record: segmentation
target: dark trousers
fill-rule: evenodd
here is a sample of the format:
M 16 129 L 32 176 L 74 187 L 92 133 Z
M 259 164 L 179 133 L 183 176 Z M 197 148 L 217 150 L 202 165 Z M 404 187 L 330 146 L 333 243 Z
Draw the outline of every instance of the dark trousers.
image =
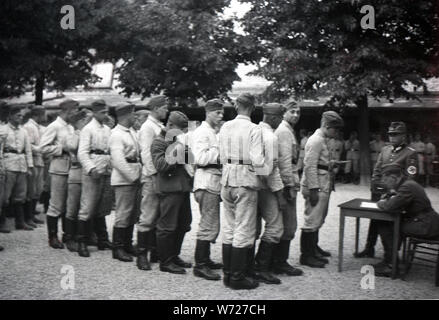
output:
M 382 242 L 384 250 L 384 259 L 387 263 L 391 263 L 392 261 L 393 243 L 393 233 L 394 227 L 393 222 L 387 221 L 374 220 L 377 230 Z M 401 236 L 398 242 L 398 251 L 402 243 L 402 236 Z
M 159 196 L 160 205 L 160 212 L 156 227 L 157 245 L 159 255 L 161 263 L 167 263 L 175 257 L 179 255 L 184 237 L 185 233 L 189 231 L 192 220 L 192 216 L 190 202 L 190 195 L 189 191 L 184 193 L 167 193 Z

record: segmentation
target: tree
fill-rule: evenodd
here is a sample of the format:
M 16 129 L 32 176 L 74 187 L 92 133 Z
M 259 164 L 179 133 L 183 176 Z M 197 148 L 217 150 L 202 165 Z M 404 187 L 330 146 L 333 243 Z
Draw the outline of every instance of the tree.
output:
M 253 52 L 258 52 L 262 63 L 256 73 L 274 82 L 266 91 L 268 97 L 282 99 L 291 95 L 301 98 L 313 96 L 330 96 L 329 105 L 344 106 L 353 102 L 359 109 L 360 116 L 358 125 L 361 148 L 362 185 L 367 182 L 370 172 L 369 141 L 369 122 L 367 97 L 382 98 L 416 98 L 413 94 L 407 91 L 405 85 L 409 83 L 422 87 L 425 79 L 438 75 L 438 52 L 439 2 L 434 0 L 304 0 L 242 0 L 252 4 L 252 8 L 244 17 L 242 21 L 245 30 L 254 45 Z M 375 10 L 375 29 L 363 29 L 360 22 L 364 15 L 360 12 L 363 5 L 371 5 Z

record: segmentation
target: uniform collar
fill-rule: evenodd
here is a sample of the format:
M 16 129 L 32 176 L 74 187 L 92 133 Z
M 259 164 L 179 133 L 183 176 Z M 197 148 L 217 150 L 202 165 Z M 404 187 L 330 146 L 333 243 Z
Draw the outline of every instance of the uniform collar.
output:
M 57 121 L 64 126 L 67 126 L 68 124 L 66 121 L 59 116 L 58 116 L 56 120 Z
M 294 129 L 293 128 L 289 122 L 285 120 L 282 120 L 282 124 L 290 130 L 290 131 L 294 133 Z
M 258 124 L 262 127 L 268 129 L 271 131 L 273 131 L 273 129 L 269 124 L 262 121 Z
M 104 124 L 99 123 L 99 121 L 97 121 L 95 117 L 93 117 L 92 122 L 92 124 L 96 126 L 101 128 L 104 127 Z
M 38 126 L 38 124 L 34 119 L 30 118 L 29 117 L 28 123 L 29 123 L 33 125 Z
M 243 115 L 236 115 L 238 116 L 234 119 L 239 119 L 246 120 L 251 122 L 251 118 L 249 116 Z
M 157 119 L 152 115 L 151 114 L 149 115 L 147 120 L 149 120 L 157 125 L 162 128 L 164 126 L 162 122 Z
M 8 126 L 13 130 L 18 130 L 19 128 L 19 126 L 15 127 L 15 126 L 11 124 L 13 123 L 8 122 Z
M 399 146 L 395 147 L 394 146 L 392 152 L 398 152 L 405 148 L 406 146 L 406 144 L 404 143 L 400 144 Z
M 118 128 L 118 129 L 126 132 L 130 132 L 130 129 L 120 124 L 117 124 L 116 128 Z

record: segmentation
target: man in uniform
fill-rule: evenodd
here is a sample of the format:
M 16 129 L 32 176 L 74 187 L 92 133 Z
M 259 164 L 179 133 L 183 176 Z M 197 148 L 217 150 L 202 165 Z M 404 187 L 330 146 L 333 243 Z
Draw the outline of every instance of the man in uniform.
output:
M 3 149 L 6 141 L 7 135 L 6 121 L 4 121 L 7 117 L 7 104 L 0 100 L 0 233 L 10 233 L 10 231 L 6 225 L 6 218 L 4 214 L 3 205 L 5 201 L 5 188 L 6 174 L 4 164 L 3 153 Z
M 98 242 L 97 246 L 99 250 L 111 249 L 111 244 L 108 239 L 108 235 L 105 218 L 111 211 L 111 207 L 104 202 L 112 197 L 104 193 L 112 193 L 109 188 L 111 171 L 109 148 L 109 138 L 111 133 L 111 129 L 103 123 L 107 116 L 108 112 L 108 108 L 104 100 L 96 100 L 90 105 L 93 113 L 93 119 L 81 130 L 78 151 L 78 157 L 83 169 L 81 201 L 80 209 L 78 219 L 78 252 L 79 256 L 86 257 L 90 256 L 87 246 L 86 240 L 91 235 L 91 220 L 93 220 Z M 107 207 L 106 213 L 98 208 Z
M 306 129 L 301 129 L 299 134 L 300 136 L 300 146 L 299 159 L 297 165 L 299 175 L 301 175 L 303 171 L 303 167 L 304 153 L 306 143 L 309 137 L 308 137 Z
M 285 274 L 291 276 L 300 276 L 303 271 L 290 265 L 287 261 L 289 257 L 289 253 L 291 241 L 294 239 L 297 228 L 297 209 L 296 205 L 297 193 L 300 189 L 300 180 L 298 172 L 297 152 L 298 146 L 294 131 L 294 127 L 298 122 L 300 118 L 300 107 L 293 99 L 285 104 L 286 110 L 283 116 L 283 120 L 275 132 L 278 142 L 279 159 L 278 163 L 280 174 L 284 187 L 284 192 L 286 200 L 285 207 L 282 208 L 283 233 L 279 242 L 274 250 L 272 267 L 275 274 Z
M 208 100 L 205 106 L 206 118 L 198 128 L 193 131 L 192 150 L 194 154 L 194 160 L 197 167 L 195 172 L 194 181 L 194 196 L 199 205 L 200 213 L 200 219 L 195 252 L 195 266 L 193 271 L 195 276 L 211 280 L 219 280 L 220 276 L 211 270 L 223 268 L 223 264 L 215 263 L 210 259 L 210 244 L 215 242 L 218 236 L 220 229 L 220 214 L 221 168 L 219 154 L 219 145 L 215 129 L 220 123 L 224 114 L 224 105 L 222 101 L 218 99 Z
M 32 150 L 34 167 L 33 170 L 33 174 L 28 176 L 28 196 L 27 201 L 25 204 L 25 211 L 29 211 L 28 215 L 31 216 L 36 213 L 36 207 L 38 200 L 39 200 L 43 190 L 44 176 L 44 163 L 40 148 L 40 144 L 42 133 L 40 125 L 45 120 L 45 108 L 41 106 L 34 106 L 30 111 L 30 118 L 23 127 L 26 131 L 28 135 Z M 43 222 L 34 216 L 32 220 L 33 225 L 38 224 L 43 224 Z
M 32 174 L 33 166 L 33 162 L 31 146 L 26 131 L 22 128 L 21 124 L 23 117 L 22 106 L 14 106 L 10 108 L 8 123 L 6 126 L 6 131 L 7 135 L 3 151 L 4 159 L 4 165 L 6 173 L 5 190 L 5 200 L 10 210 L 14 213 L 16 229 L 29 230 L 33 230 L 32 226 L 28 225 L 32 222 L 33 217 L 32 213 L 24 211 L 24 204 L 27 198 L 27 177 Z
M 433 168 L 433 162 L 435 158 L 436 154 L 436 148 L 434 144 L 433 145 L 431 137 L 429 134 L 426 138 L 425 155 L 425 164 L 427 177 L 426 185 L 430 185 L 431 187 L 431 177 L 434 173 Z
M 49 241 L 49 245 L 55 249 L 63 249 L 64 245 L 59 241 L 57 236 L 58 230 L 58 218 L 61 216 L 63 220 L 66 212 L 66 207 L 68 180 L 68 176 L 71 163 L 70 154 L 67 147 L 67 139 L 74 133 L 74 129 L 69 123 L 70 117 L 78 111 L 79 104 L 77 101 L 68 99 L 59 104 L 60 112 L 58 116 L 45 130 L 41 139 L 40 145 L 40 149 L 43 155 L 47 157 L 51 157 L 49 168 L 50 180 L 50 196 L 49 207 L 47 213 L 47 224 Z M 62 230 L 65 231 L 65 226 Z
M 235 119 L 227 122 L 222 127 L 219 134 L 221 162 L 223 166 L 221 197 L 223 201 L 225 221 L 223 229 L 224 233 L 223 248 L 224 284 L 234 289 L 254 289 L 258 287 L 258 283 L 246 275 L 248 265 L 253 258 L 253 254 L 256 231 L 257 209 L 257 198 L 261 183 L 257 173 L 258 169 L 263 168 L 264 158 L 261 128 L 251 122 L 250 116 L 255 108 L 255 101 L 254 96 L 248 93 L 243 93 L 236 100 L 235 105 L 238 115 Z
M 139 132 L 143 124 L 144 124 L 148 117 L 150 113 L 150 111 L 148 110 L 139 110 L 135 112 L 136 117 L 134 126 L 132 127 L 138 132 Z
M 409 145 L 417 152 L 418 158 L 418 174 L 417 178 L 419 183 L 423 185 L 424 187 L 426 186 L 426 182 L 425 175 L 426 174 L 424 165 L 425 157 L 425 144 L 421 141 L 421 137 L 420 133 L 416 133 L 414 137 L 414 141 Z
M 182 260 L 179 256 L 185 235 L 190 229 L 192 218 L 190 202 L 190 191 L 192 191 L 192 180 L 185 168 L 186 160 L 189 155 L 189 150 L 185 148 L 184 144 L 178 141 L 178 136 L 187 131 L 188 125 L 188 119 L 186 115 L 177 111 L 170 113 L 166 128 L 159 136 L 155 138 L 151 146 L 151 154 L 154 167 L 157 169 L 156 188 L 159 197 L 160 213 L 157 222 L 157 247 L 160 260 L 160 271 L 178 274 L 186 274 L 185 268 L 189 268 L 193 265 Z
M 324 256 L 330 256 L 329 252 L 325 251 L 318 246 L 319 230 L 322 226 L 327 215 L 330 196 L 334 184 L 332 171 L 335 165 L 335 160 L 331 159 L 329 150 L 327 144 L 327 140 L 336 136 L 337 132 L 344 124 L 342 119 L 335 111 L 327 111 L 322 114 L 321 125 L 309 139 L 305 148 L 304 171 L 301 182 L 302 189 L 302 193 L 305 199 L 305 203 L 304 224 L 302 228 L 301 241 L 301 252 L 300 263 L 314 268 L 323 268 L 328 261 Z
M 342 138 L 342 133 L 339 131 L 336 137 L 330 139 L 328 143 L 329 151 L 330 151 L 331 159 L 333 159 L 337 161 L 341 161 L 341 156 L 343 152 L 344 148 L 344 144 Z M 338 181 L 339 167 L 335 167 L 334 170 L 335 180 Z
M 351 131 L 349 139 L 345 142 L 346 158 L 347 162 L 345 169 L 345 173 L 346 183 L 352 182 L 355 184 L 359 184 L 360 180 L 360 144 L 357 138 L 357 131 Z
M 385 145 L 385 143 L 382 139 L 382 137 L 380 133 L 376 133 L 375 136 L 374 140 L 370 142 L 371 161 L 372 167 L 373 168 L 374 168 L 378 159 L 378 155 L 379 155 L 382 149 Z
M 382 167 L 391 163 L 396 163 L 400 165 L 404 168 L 404 174 L 411 178 L 415 178 L 418 172 L 418 159 L 416 151 L 412 148 L 407 146 L 406 140 L 407 130 L 404 122 L 392 122 L 389 127 L 388 132 L 390 144 L 383 147 L 378 157 L 377 162 L 374 168 L 372 178 L 371 189 L 372 193 L 371 198 L 374 201 L 378 201 L 385 192 L 385 186 L 382 182 Z M 367 257 L 374 257 L 375 253 L 375 249 L 374 248 L 378 237 L 378 233 L 376 221 L 371 220 L 369 227 L 365 250 L 353 255 L 358 258 Z
M 424 188 L 412 179 L 408 179 L 403 172 L 403 167 L 397 163 L 392 163 L 382 168 L 383 182 L 386 184 L 388 192 L 384 199 L 380 200 L 377 204 L 380 209 L 398 214 L 403 214 L 401 225 L 401 235 L 428 239 L 439 237 L 439 214 L 435 212 L 428 197 L 425 192 Z M 376 221 L 378 230 L 381 237 L 384 249 L 384 260 L 374 266 L 376 276 L 389 277 L 392 273 L 393 227 L 393 223 L 386 221 Z
M 165 128 L 162 122 L 166 119 L 168 112 L 168 101 L 165 96 L 162 95 L 151 98 L 147 105 L 150 111 L 150 115 L 142 126 L 139 133 L 139 143 L 141 150 L 141 157 L 143 166 L 141 182 L 142 184 L 142 194 L 139 220 L 137 226 L 137 246 L 138 252 L 137 265 L 140 270 L 151 270 L 150 263 L 148 259 L 148 251 L 151 251 L 150 262 L 157 262 L 155 226 L 159 215 L 159 200 L 155 188 L 157 171 L 152 162 L 151 153 L 151 148 L 152 142 L 160 133 Z
M 127 251 L 131 244 L 131 239 L 130 234 L 135 223 L 138 191 L 142 166 L 140 162 L 140 151 L 136 132 L 131 128 L 134 123 L 135 118 L 134 111 L 134 105 L 122 105 L 116 107 L 116 112 L 118 120 L 118 125 L 112 130 L 109 142 L 111 159 L 111 165 L 113 169 L 111 175 L 111 184 L 115 192 L 115 201 L 116 205 L 115 214 L 115 220 L 113 230 L 113 258 L 121 261 L 128 262 L 133 261 L 133 257 Z

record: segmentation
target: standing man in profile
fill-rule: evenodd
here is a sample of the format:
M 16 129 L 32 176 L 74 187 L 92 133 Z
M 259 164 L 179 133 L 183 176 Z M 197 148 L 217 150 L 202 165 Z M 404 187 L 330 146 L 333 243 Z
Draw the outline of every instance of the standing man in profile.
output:
M 46 128 L 41 139 L 40 145 L 41 153 L 47 157 L 51 157 L 49 168 L 50 180 L 50 198 L 49 207 L 47 213 L 47 226 L 48 230 L 49 244 L 52 248 L 59 249 L 63 249 L 64 245 L 59 241 L 57 236 L 58 230 L 58 218 L 61 216 L 63 220 L 66 212 L 66 206 L 68 183 L 68 176 L 71 162 L 69 150 L 66 143 L 69 136 L 74 135 L 74 128 L 69 124 L 71 115 L 75 114 L 78 110 L 79 104 L 76 100 L 68 100 L 61 102 L 59 106 L 60 110 L 59 116 Z
M 284 187 L 284 193 L 286 200 L 286 204 L 282 211 L 283 233 L 273 255 L 273 272 L 277 274 L 285 274 L 291 276 L 300 276 L 303 272 L 301 270 L 292 266 L 287 262 L 289 255 L 291 241 L 294 239 L 297 228 L 297 206 L 296 208 L 297 193 L 300 189 L 300 185 L 298 161 L 298 150 L 299 146 L 296 139 L 294 131 L 294 127 L 298 122 L 300 118 L 300 107 L 294 100 L 290 100 L 285 105 L 286 111 L 283 116 L 283 120 L 275 132 L 278 141 L 279 149 L 279 159 L 278 163 L 280 174 Z
M 36 213 L 36 207 L 38 200 L 39 200 L 43 190 L 44 176 L 44 163 L 40 148 L 40 144 L 42 133 L 40 125 L 45 119 L 45 108 L 41 106 L 34 106 L 30 111 L 30 118 L 23 126 L 28 135 L 32 150 L 33 160 L 34 165 L 33 174 L 28 176 L 28 196 L 27 201 L 25 204 L 25 211 L 28 212 L 28 216 L 32 218 L 32 223 L 41 224 L 45 223 L 34 216 Z
M 314 268 L 323 268 L 328 261 L 325 257 L 330 256 L 329 252 L 325 251 L 318 246 L 319 235 L 319 231 L 323 224 L 327 215 L 330 196 L 333 186 L 334 180 L 332 172 L 336 162 L 330 158 L 330 154 L 327 142 L 330 138 L 336 137 L 338 130 L 345 125 L 342 119 L 335 111 L 327 111 L 322 114 L 321 125 L 309 139 L 305 148 L 304 171 L 301 182 L 302 189 L 302 193 L 305 199 L 304 224 L 302 228 L 301 241 L 301 252 L 300 263 Z
M 155 228 L 157 220 L 159 216 L 159 200 L 156 191 L 156 183 L 157 171 L 152 161 L 151 150 L 151 146 L 153 141 L 160 133 L 164 128 L 163 122 L 166 118 L 168 113 L 168 101 L 165 96 L 161 95 L 151 98 L 147 105 L 150 111 L 148 118 L 143 124 L 139 132 L 139 143 L 141 150 L 141 159 L 143 164 L 141 181 L 142 185 L 142 194 L 139 220 L 137 226 L 137 250 L 138 248 L 137 267 L 141 270 L 151 270 L 150 263 L 151 262 L 157 262 L 156 239 L 156 233 Z M 148 259 L 148 250 L 150 253 L 150 261 Z
M 218 263 L 214 263 L 210 258 L 210 245 L 216 241 L 220 230 L 220 213 L 221 169 L 219 153 L 219 145 L 215 129 L 220 123 L 223 118 L 224 112 L 224 106 L 222 101 L 218 99 L 208 100 L 205 106 L 206 118 L 197 129 L 194 130 L 192 135 L 193 139 L 192 146 L 196 168 L 194 179 L 194 196 L 199 205 L 200 213 L 200 219 L 195 252 L 195 266 L 193 271 L 195 276 L 211 280 L 219 280 L 220 276 L 211 270 L 220 269 L 224 266 Z
M 81 201 L 78 219 L 78 252 L 79 256 L 86 257 L 90 256 L 86 242 L 91 233 L 91 220 L 94 219 L 94 225 L 98 241 L 97 246 L 99 250 L 112 249 L 111 244 L 108 239 L 108 235 L 105 218 L 111 211 L 111 207 L 103 202 L 112 197 L 104 193 L 112 193 L 109 187 L 110 183 L 111 168 L 109 150 L 109 138 L 111 134 L 111 129 L 103 123 L 108 115 L 108 107 L 104 100 L 96 100 L 90 105 L 93 113 L 93 119 L 81 130 L 80 134 L 78 150 L 78 158 L 83 169 Z M 107 212 L 103 212 L 99 208 L 107 207 Z
M 351 131 L 349 139 L 345 142 L 346 158 L 347 162 L 345 169 L 345 175 L 347 183 L 353 182 L 355 184 L 359 184 L 360 178 L 360 144 L 357 138 L 357 131 Z
M 380 200 L 381 196 L 387 192 L 386 187 L 382 180 L 383 176 L 382 172 L 384 166 L 394 163 L 399 165 L 404 168 L 403 172 L 408 178 L 415 179 L 418 173 L 418 156 L 416 151 L 412 148 L 408 146 L 406 141 L 407 135 L 407 129 L 404 122 L 392 122 L 388 129 L 388 133 L 390 145 L 384 146 L 379 155 L 375 166 L 373 172 L 371 184 L 371 197 L 372 201 L 376 201 Z M 370 223 L 368 232 L 366 245 L 364 250 L 354 255 L 356 258 L 371 257 L 375 257 L 375 247 L 378 237 L 378 226 L 375 220 L 371 220 Z
M 130 262 L 134 259 L 127 250 L 131 243 L 130 233 L 135 223 L 138 191 L 142 166 L 140 162 L 140 149 L 138 145 L 137 136 L 136 132 L 131 128 L 135 120 L 134 109 L 134 105 L 122 105 L 116 107 L 116 112 L 118 123 L 114 129 L 112 129 L 109 143 L 112 169 L 111 178 L 111 185 L 114 189 L 115 195 L 115 219 L 113 229 L 113 259 L 117 259 L 124 262 Z
M 235 106 L 238 114 L 235 119 L 227 122 L 222 126 L 219 134 L 221 162 L 223 166 L 221 197 L 223 201 L 225 221 L 223 229 L 224 233 L 223 248 L 224 284 L 233 289 L 254 289 L 258 287 L 258 282 L 248 277 L 246 273 L 247 268 L 253 258 L 253 249 L 256 233 L 258 190 L 262 187 L 257 171 L 263 168 L 264 158 L 261 128 L 251 122 L 250 117 L 255 108 L 255 97 L 248 93 L 243 93 L 236 99 Z

